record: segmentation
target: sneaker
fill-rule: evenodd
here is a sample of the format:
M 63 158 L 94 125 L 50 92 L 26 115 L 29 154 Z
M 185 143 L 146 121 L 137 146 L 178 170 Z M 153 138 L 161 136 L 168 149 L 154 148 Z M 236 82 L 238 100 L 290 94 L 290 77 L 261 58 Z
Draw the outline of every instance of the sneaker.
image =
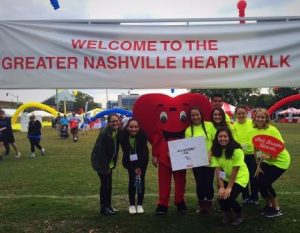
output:
M 240 215 L 236 217 L 232 223 L 232 225 L 237 226 L 241 224 L 242 222 L 243 224 L 244 218 L 241 213 Z
M 35 158 L 35 153 L 32 153 L 28 156 L 31 158 Z
M 168 212 L 168 207 L 161 205 L 157 205 L 157 207 L 155 211 L 156 214 L 158 215 L 162 215 Z
M 106 207 L 102 207 L 100 213 L 103 215 L 107 216 L 116 214 L 116 213 L 111 211 Z
M 142 214 L 140 213 L 144 213 L 144 209 L 143 209 L 142 205 L 137 205 L 137 213 Z
M 271 211 L 272 211 L 273 208 L 269 206 L 266 205 L 264 208 L 259 211 L 259 214 L 264 215 Z
M 249 204 L 257 206 L 258 204 L 259 206 L 259 201 L 258 200 L 254 200 L 250 199 L 249 202 Z
M 15 156 L 15 158 L 20 158 L 21 154 L 19 151 Z
M 187 207 L 185 203 L 186 202 L 182 202 L 178 204 L 177 207 L 178 212 L 185 213 L 187 211 Z
M 282 216 L 283 214 L 281 209 L 276 210 L 275 208 L 271 208 L 273 209 L 271 210 L 267 213 L 264 215 L 269 218 L 270 218 Z
M 242 206 L 246 206 L 250 204 L 252 202 L 247 198 L 243 200 L 242 205 Z
M 129 213 L 132 214 L 136 214 L 137 212 L 136 207 L 134 205 L 130 205 L 129 208 Z
M 43 147 L 41 150 L 41 155 L 44 156 L 45 154 L 45 149 Z
M 111 206 L 106 207 L 111 211 L 117 213 L 118 211 L 118 210 Z

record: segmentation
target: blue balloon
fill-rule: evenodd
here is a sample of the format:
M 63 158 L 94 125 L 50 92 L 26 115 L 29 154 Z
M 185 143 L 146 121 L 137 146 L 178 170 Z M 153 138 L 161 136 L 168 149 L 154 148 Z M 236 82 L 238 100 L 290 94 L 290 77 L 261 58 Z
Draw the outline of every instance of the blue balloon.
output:
M 53 5 L 54 10 L 56 10 L 60 8 L 58 0 L 50 0 L 52 7 Z
M 94 121 L 99 118 L 101 118 L 108 115 L 113 114 L 117 114 L 124 115 L 128 117 L 132 117 L 132 115 L 133 115 L 131 111 L 126 110 L 118 108 L 115 108 L 111 109 L 100 112 L 93 117 L 89 118 L 90 121 Z

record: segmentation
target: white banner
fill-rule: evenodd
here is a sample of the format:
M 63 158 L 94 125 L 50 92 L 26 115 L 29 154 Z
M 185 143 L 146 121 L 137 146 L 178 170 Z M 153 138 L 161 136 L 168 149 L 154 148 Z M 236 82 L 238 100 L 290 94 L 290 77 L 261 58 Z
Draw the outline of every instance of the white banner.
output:
M 173 171 L 185 169 L 202 166 L 206 166 L 209 164 L 206 146 L 205 138 L 203 137 L 194 137 L 192 138 L 182 139 L 171 141 L 168 142 L 168 144 L 170 156 L 172 168 Z
M 91 24 L 69 23 L 29 21 L 5 22 L 0 22 L 0 88 L 117 88 L 225 88 L 293 86 L 300 86 L 300 21 L 244 24 L 194 25 L 177 26 L 163 25 L 155 26 L 147 25 Z

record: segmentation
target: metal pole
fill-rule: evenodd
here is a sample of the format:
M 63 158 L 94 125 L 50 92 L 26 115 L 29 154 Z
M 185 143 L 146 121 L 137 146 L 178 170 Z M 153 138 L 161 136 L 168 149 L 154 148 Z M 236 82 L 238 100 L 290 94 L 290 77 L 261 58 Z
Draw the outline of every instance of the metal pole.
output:
M 108 97 L 108 89 L 106 89 L 106 108 L 107 110 Z
M 56 110 L 59 111 L 59 106 L 58 93 L 58 89 L 56 89 Z

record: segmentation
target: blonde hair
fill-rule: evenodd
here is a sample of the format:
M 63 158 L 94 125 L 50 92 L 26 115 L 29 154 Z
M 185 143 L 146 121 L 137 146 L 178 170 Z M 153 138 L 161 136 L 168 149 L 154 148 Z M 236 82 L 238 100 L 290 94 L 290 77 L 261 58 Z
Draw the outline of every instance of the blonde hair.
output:
M 256 117 L 257 113 L 261 113 L 266 117 L 266 121 L 264 127 L 262 128 L 268 128 L 270 123 L 270 117 L 269 113 L 266 109 L 262 108 L 258 108 L 260 109 L 257 109 L 254 115 L 253 119 L 252 123 L 253 121 L 253 128 L 257 128 L 256 119 Z

